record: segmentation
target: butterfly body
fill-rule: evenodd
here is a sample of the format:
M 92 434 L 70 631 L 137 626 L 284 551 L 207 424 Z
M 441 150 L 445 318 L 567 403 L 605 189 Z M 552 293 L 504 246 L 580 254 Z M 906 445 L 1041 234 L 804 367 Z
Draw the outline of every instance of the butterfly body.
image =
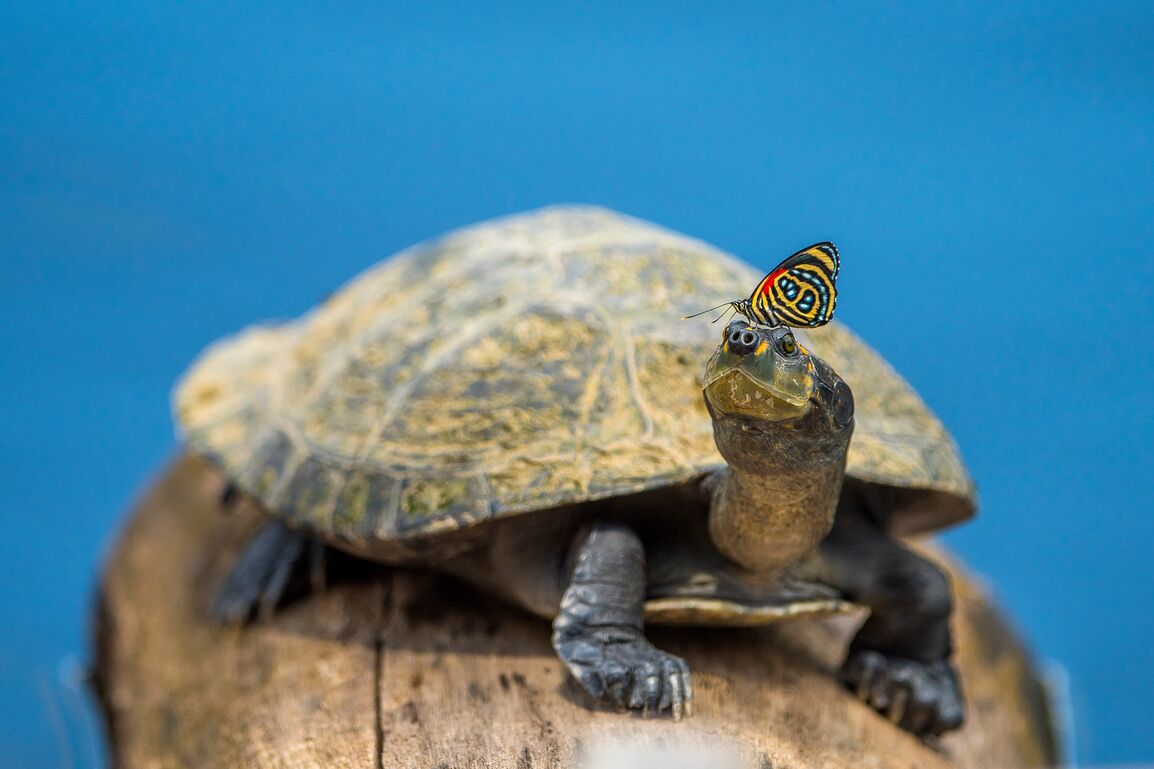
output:
M 768 326 L 818 327 L 832 320 L 837 298 L 836 281 L 841 266 L 837 248 L 831 242 L 821 242 L 800 250 L 786 259 L 763 278 L 748 298 L 727 303 L 735 310 L 757 324 Z

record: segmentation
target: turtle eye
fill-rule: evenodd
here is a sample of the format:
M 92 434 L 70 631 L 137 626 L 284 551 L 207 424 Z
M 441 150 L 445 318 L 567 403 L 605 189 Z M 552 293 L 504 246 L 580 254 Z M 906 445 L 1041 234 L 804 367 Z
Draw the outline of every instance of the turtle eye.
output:
M 788 333 L 781 337 L 780 342 L 781 349 L 788 355 L 792 355 L 796 354 L 798 350 L 798 346 L 792 334 Z

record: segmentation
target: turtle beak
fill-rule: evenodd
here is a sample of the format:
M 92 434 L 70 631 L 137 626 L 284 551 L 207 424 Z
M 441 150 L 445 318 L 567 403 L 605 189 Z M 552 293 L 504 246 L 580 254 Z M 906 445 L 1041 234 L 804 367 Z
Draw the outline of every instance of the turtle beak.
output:
M 778 353 L 764 329 L 747 327 L 729 329 L 725 339 L 708 362 L 703 381 L 704 396 L 711 409 L 719 415 L 772 422 L 779 422 L 803 416 L 810 410 L 814 381 L 807 366 L 798 364 L 797 360 Z

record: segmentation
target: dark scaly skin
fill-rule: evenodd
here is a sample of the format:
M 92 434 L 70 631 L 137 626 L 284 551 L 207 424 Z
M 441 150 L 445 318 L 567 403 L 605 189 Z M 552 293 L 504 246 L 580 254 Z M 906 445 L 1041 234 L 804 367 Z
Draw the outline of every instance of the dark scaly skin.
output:
M 846 451 L 853 425 L 853 400 L 848 388 L 830 367 L 805 351 L 785 354 L 785 329 L 767 330 L 737 320 L 728 327 L 705 379 L 722 383 L 706 387 L 718 447 L 729 464 L 696 497 L 709 526 L 695 534 L 691 516 L 679 523 L 669 505 L 693 505 L 694 496 L 630 497 L 577 507 L 542 518 L 543 529 L 512 520 L 473 556 L 444 563 L 444 567 L 553 618 L 553 647 L 588 695 L 610 707 L 638 709 L 649 715 L 669 710 L 676 719 L 692 712 L 693 691 L 687 662 L 654 647 L 644 636 L 645 602 L 658 587 L 648 577 L 646 539 L 657 559 L 673 542 L 654 537 L 654 519 L 697 539 L 706 531 L 714 554 L 686 551 L 679 557 L 699 559 L 707 570 L 771 575 L 796 571 L 871 609 L 871 616 L 852 643 L 841 677 L 871 707 L 917 734 L 938 734 L 961 725 L 963 714 L 958 680 L 949 662 L 949 589 L 942 572 L 903 548 L 883 530 L 886 500 L 858 481 L 841 484 Z M 238 622 L 269 611 L 311 563 L 303 536 L 274 521 L 256 537 L 218 593 L 214 611 L 222 620 Z M 779 403 L 743 378 L 729 388 L 726 371 L 746 371 L 792 402 Z M 762 597 L 769 602 L 777 587 L 769 578 Z M 568 559 L 548 558 L 568 548 Z
M 731 467 L 721 473 L 711 504 L 711 534 L 720 550 L 753 571 L 783 568 L 782 555 L 793 561 L 818 544 L 826 581 L 871 610 L 871 615 L 853 642 L 843 670 L 843 680 L 867 703 L 905 728 L 919 734 L 938 734 L 961 725 L 964 710 L 956 675 L 948 660 L 951 650 L 948 622 L 952 608 L 945 576 L 937 568 L 898 545 L 868 514 L 866 494 L 842 491 L 840 470 L 852 428 L 853 398 L 834 371 L 817 359 L 808 367 L 813 379 L 810 409 L 799 418 L 787 403 L 767 411 L 786 414 L 781 423 L 745 415 L 740 406 L 743 397 L 757 398 L 750 390 L 718 407 L 707 387 L 719 447 Z M 692 708 L 692 690 L 685 662 L 655 649 L 642 637 L 644 552 L 640 538 L 627 528 L 599 524 L 574 545 L 576 564 L 554 625 L 554 648 L 588 693 L 616 706 L 671 708 L 676 719 Z M 767 370 L 780 379 L 783 366 L 800 368 L 799 356 L 778 358 L 772 367 L 744 366 L 752 355 L 771 355 L 787 334 L 753 327 L 741 320 L 729 324 L 720 351 L 723 369 L 730 366 L 751 372 Z M 731 481 L 745 473 L 747 480 L 736 486 Z M 832 464 L 811 459 L 828 456 Z M 781 547 L 788 538 L 794 551 Z M 790 385 L 779 388 L 786 396 Z
M 953 607 L 948 577 L 934 565 L 901 546 L 881 529 L 870 509 L 866 492 L 850 489 L 842 497 L 835 526 L 819 548 L 831 582 L 849 598 L 870 608 L 871 614 L 852 642 L 841 672 L 843 683 L 874 709 L 913 733 L 938 735 L 961 726 L 964 719 L 964 705 L 958 677 L 949 659 L 953 650 L 949 622 Z
M 883 531 L 925 531 L 973 514 L 972 486 L 947 433 L 907 385 L 872 351 L 837 323 L 814 332 L 815 345 L 853 386 L 860 420 L 848 458 L 848 475 L 870 488 L 895 490 L 888 503 L 856 507 L 836 504 L 842 474 L 822 444 L 807 447 L 796 433 L 772 445 L 776 473 L 758 471 L 756 441 L 713 424 L 700 397 L 700 363 L 712 346 L 695 325 L 669 326 L 671 319 L 750 281 L 748 267 L 695 242 L 604 211 L 550 210 L 478 227 L 403 255 L 368 273 L 298 323 L 251 331 L 210 351 L 178 391 L 177 408 L 193 448 L 219 465 L 239 487 L 297 530 L 374 561 L 448 569 L 542 613 L 553 616 L 581 572 L 562 573 L 556 562 L 572 546 L 571 562 L 621 565 L 632 532 L 651 566 L 681 562 L 683 550 L 652 549 L 642 523 L 660 493 L 713 478 L 714 499 L 681 512 L 716 523 L 700 546 L 717 548 L 697 565 L 776 617 L 790 616 L 789 602 L 827 606 L 830 591 L 871 606 L 873 617 L 852 647 L 844 677 L 869 702 L 915 732 L 935 732 L 956 722 L 951 703 L 960 699 L 949 663 L 948 606 L 933 568 L 894 545 Z M 219 615 L 237 622 L 271 610 L 316 566 L 284 529 L 258 536 L 220 592 Z M 592 533 L 609 524 L 616 533 L 573 541 L 576 525 L 512 566 L 486 559 L 501 528 L 528 528 L 562 510 Z M 626 598 L 596 579 L 579 590 L 596 616 L 620 616 L 632 632 L 619 648 L 642 649 L 640 615 Z M 649 680 L 650 652 L 592 662 L 565 651 L 586 668 L 573 671 L 586 687 L 619 679 L 619 662 L 635 680 Z M 570 616 L 563 640 L 578 651 L 600 632 Z M 810 560 L 809 586 L 791 593 L 773 580 Z M 718 474 L 714 440 L 737 452 L 738 475 Z M 784 548 L 779 534 L 792 519 L 806 520 L 801 539 Z M 605 502 L 616 499 L 638 510 L 606 514 Z M 694 595 L 687 585 L 663 585 L 664 596 Z M 724 603 L 699 619 L 725 623 Z M 764 521 L 758 516 L 761 498 L 774 501 Z M 560 585 L 551 604 L 541 600 L 554 581 Z M 619 704 L 612 685 L 598 695 Z
M 952 651 L 949 626 L 952 605 L 946 577 L 936 566 L 908 551 L 883 532 L 853 498 L 841 504 L 832 530 L 820 547 L 820 561 L 827 583 L 842 590 L 845 596 L 871 608 L 870 617 L 852 642 L 840 674 L 845 685 L 879 713 L 913 733 L 938 735 L 961 726 L 965 714 L 959 679 L 949 659 Z M 577 561 L 554 623 L 554 648 L 589 695 L 610 706 L 639 708 L 650 714 L 670 708 L 675 718 L 692 713 L 692 686 L 686 661 L 654 648 L 643 636 L 642 611 L 645 557 L 640 539 L 627 527 L 603 523 L 578 536 L 573 551 Z
M 706 387 L 718 447 L 730 466 L 728 478 L 754 475 L 753 492 L 738 500 L 742 515 L 725 521 L 726 530 L 740 529 L 733 558 L 756 569 L 775 563 L 784 542 L 792 542 L 796 560 L 802 550 L 818 546 L 823 579 L 848 598 L 869 607 L 872 612 L 851 645 L 842 673 L 843 680 L 867 703 L 908 730 L 920 734 L 938 734 L 961 725 L 964 716 L 960 687 L 949 659 L 952 649 L 948 623 L 952 607 L 947 579 L 936 567 L 902 547 L 883 528 L 888 498 L 853 483 L 843 487 L 841 475 L 833 472 L 845 466 L 824 461 L 843 456 L 852 426 L 853 399 L 841 377 L 820 359 L 811 356 L 808 369 L 812 379 L 810 409 L 802 418 L 763 419 L 755 413 L 757 388 L 741 390 L 753 405 L 732 397 L 727 388 Z M 807 383 L 789 372 L 800 368 L 797 357 L 774 351 L 784 332 L 761 329 L 739 320 L 730 324 L 723 343 L 707 370 L 707 378 L 719 366 L 766 376 L 787 399 L 794 390 L 805 392 Z M 824 520 L 820 511 L 830 505 L 837 506 L 828 528 L 799 546 L 797 533 L 812 533 Z M 714 496 L 711 524 L 726 499 Z M 724 531 L 715 533 L 714 541 L 726 552 Z M 743 355 L 733 359 L 735 345 Z
M 689 668 L 685 660 L 657 649 L 643 636 L 643 617 L 645 594 L 645 552 L 637 534 L 625 526 L 602 522 L 579 534 L 573 548 L 575 564 L 553 625 L 553 646 L 576 679 L 592 697 L 619 708 L 639 709 L 648 714 L 670 709 L 675 720 L 692 713 L 692 689 Z
M 939 734 L 959 727 L 964 719 L 961 689 L 949 658 L 952 649 L 948 623 L 952 608 L 946 578 L 937 567 L 901 547 L 878 527 L 857 497 L 847 494 L 840 503 L 832 531 L 820 545 L 820 564 L 825 582 L 871 610 L 870 618 L 852 643 L 840 675 L 848 688 L 885 717 L 916 734 Z M 532 558 L 527 556 L 524 571 L 508 575 L 511 580 L 554 580 L 568 585 L 557 600 L 553 644 L 579 683 L 596 699 L 612 707 L 633 707 L 651 715 L 666 710 L 687 715 L 692 713 L 692 688 L 687 662 L 653 647 L 643 636 L 642 603 L 646 596 L 645 554 L 639 538 L 626 526 L 604 523 L 583 529 L 574 539 L 572 573 L 548 574 L 548 563 L 535 571 L 529 568 Z M 242 623 L 266 614 L 310 585 L 309 572 L 315 569 L 315 543 L 273 521 L 252 541 L 217 594 L 212 611 L 221 622 Z M 519 603 L 534 604 L 523 597 L 524 584 L 507 585 L 507 596 Z

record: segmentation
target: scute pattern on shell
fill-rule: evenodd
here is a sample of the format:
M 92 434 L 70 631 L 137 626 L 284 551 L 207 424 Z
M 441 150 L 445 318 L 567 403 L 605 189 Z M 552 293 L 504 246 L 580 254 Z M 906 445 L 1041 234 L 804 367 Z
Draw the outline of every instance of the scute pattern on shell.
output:
M 705 244 L 602 208 L 556 207 L 476 225 L 407 250 L 371 268 L 301 319 L 280 326 L 251 328 L 211 346 L 193 366 L 175 392 L 175 411 L 192 449 L 217 463 L 243 488 L 295 525 L 345 543 L 399 540 L 457 530 L 488 519 L 693 480 L 721 466 L 701 392 L 701 370 L 720 337 L 719 327 L 679 317 L 748 291 L 760 276 L 753 268 Z M 845 377 L 855 392 L 858 425 L 849 455 L 849 473 L 868 481 L 927 492 L 918 529 L 934 527 L 971 514 L 974 490 L 948 433 L 903 380 L 878 355 L 836 322 L 810 334 L 812 347 Z

